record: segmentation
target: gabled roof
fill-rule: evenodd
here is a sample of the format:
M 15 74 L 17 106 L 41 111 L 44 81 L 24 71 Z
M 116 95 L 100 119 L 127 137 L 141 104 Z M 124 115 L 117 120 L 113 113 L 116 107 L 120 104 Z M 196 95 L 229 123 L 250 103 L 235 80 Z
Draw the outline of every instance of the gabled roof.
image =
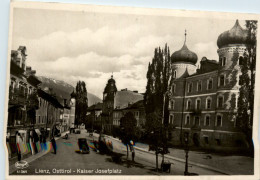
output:
M 138 101 L 124 109 L 137 109 L 144 108 L 144 106 L 143 102 L 144 104 L 143 100 L 139 100 L 141 101 Z
M 101 110 L 102 110 L 102 107 L 103 103 L 100 103 L 100 102 L 96 104 L 91 105 L 93 106 L 88 107 L 87 111 Z
M 117 91 L 115 97 L 114 102 L 114 106 L 115 110 L 117 108 L 123 108 L 128 107 L 129 104 L 132 104 L 138 101 L 143 100 L 144 95 L 142 94 L 127 90 L 123 90 L 125 91 Z

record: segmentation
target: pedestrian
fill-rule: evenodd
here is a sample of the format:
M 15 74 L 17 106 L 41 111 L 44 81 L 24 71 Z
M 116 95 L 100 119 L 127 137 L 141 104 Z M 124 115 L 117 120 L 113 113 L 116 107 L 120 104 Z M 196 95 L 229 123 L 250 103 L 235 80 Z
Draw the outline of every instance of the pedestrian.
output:
M 56 142 L 54 137 L 53 135 L 51 141 L 54 152 L 55 155 L 56 153 Z
M 46 139 L 46 134 L 44 134 L 43 137 L 43 145 L 45 152 L 47 150 Z
M 19 132 L 15 132 L 17 133 L 17 155 L 19 163 L 21 160 L 21 145 L 23 141 L 23 139 L 20 133 Z
M 132 161 L 134 162 L 135 155 L 135 151 L 133 145 L 130 145 L 130 149 L 132 153 Z

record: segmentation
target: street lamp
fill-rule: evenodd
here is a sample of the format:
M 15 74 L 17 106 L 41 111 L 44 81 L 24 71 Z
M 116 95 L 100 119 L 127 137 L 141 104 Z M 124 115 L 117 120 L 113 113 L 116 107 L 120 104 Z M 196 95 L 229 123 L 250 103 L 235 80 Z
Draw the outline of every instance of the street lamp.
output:
M 185 168 L 184 175 L 188 175 L 189 174 L 188 171 L 188 159 L 189 145 L 188 147 L 189 141 L 189 132 L 185 132 L 184 135 L 185 149 L 185 154 L 186 152 L 185 159 L 186 157 Z

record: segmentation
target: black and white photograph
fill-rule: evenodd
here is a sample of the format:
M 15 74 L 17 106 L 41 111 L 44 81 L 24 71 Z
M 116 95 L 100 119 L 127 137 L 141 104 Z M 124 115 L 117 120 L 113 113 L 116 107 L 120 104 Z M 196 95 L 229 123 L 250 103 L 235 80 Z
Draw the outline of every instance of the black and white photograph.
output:
M 95 176 L 122 178 L 126 176 L 157 178 L 175 178 L 179 176 L 194 178 L 201 176 L 215 176 L 219 177 L 243 175 L 249 179 L 259 176 L 259 148 L 257 138 L 259 100 L 257 70 L 259 62 L 257 54 L 258 25 L 259 15 L 249 14 L 170 10 L 122 7 L 49 3 L 12 2 L 10 11 L 9 44 L 7 67 L 5 141 L 7 170 L 6 178 L 35 178 L 39 177 L 50 178 Z

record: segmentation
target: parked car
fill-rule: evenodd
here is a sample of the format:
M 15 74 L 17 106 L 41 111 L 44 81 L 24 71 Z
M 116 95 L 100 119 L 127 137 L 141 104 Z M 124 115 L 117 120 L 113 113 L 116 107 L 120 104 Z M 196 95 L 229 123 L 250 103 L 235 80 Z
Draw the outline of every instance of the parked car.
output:
M 80 129 L 76 129 L 74 130 L 75 134 L 80 134 L 81 133 Z
M 86 138 L 79 138 L 78 140 L 78 144 L 80 152 L 83 154 L 87 154 L 91 151 L 89 151 L 89 146 L 88 146 Z

